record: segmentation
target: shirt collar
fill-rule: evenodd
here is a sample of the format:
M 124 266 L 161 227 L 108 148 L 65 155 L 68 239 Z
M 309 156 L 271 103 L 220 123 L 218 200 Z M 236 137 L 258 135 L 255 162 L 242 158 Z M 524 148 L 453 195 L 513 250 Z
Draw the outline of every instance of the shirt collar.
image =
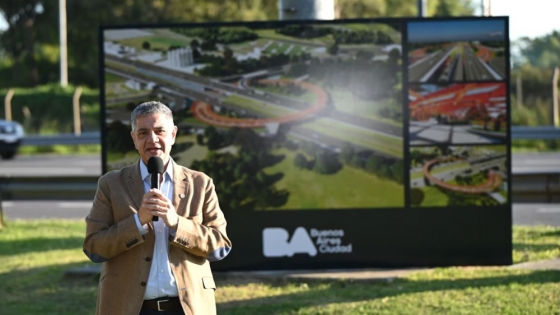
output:
M 147 179 L 148 178 L 149 180 L 150 173 L 148 173 L 147 167 L 141 159 L 140 160 L 140 174 L 143 181 Z M 169 161 L 169 162 L 165 171 L 163 174 L 165 179 L 165 175 L 167 174 L 169 179 L 172 180 L 173 178 L 173 166 L 172 159 L 170 156 Z

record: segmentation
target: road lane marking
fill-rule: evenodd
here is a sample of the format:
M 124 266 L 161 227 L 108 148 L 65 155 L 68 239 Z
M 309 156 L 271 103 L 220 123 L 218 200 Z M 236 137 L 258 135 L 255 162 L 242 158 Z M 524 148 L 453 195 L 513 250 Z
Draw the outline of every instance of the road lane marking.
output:
M 560 207 L 555 207 L 553 208 L 549 207 L 545 207 L 543 208 L 539 208 L 538 207 L 537 212 L 542 213 L 560 213 Z

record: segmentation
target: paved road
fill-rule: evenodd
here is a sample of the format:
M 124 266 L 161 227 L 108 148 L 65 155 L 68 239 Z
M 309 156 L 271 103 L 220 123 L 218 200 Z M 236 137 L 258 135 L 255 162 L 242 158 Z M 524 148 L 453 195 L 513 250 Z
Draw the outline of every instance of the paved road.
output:
M 12 160 L 0 160 L 0 176 L 15 176 L 26 177 L 49 176 L 100 176 L 102 171 L 101 168 L 101 155 L 94 155 L 67 156 L 49 155 L 17 156 Z
M 64 219 L 84 219 L 89 212 L 91 205 L 91 201 L 6 201 L 2 203 L 5 213 L 6 218 L 10 220 L 15 219 L 63 218 Z M 514 225 L 541 225 L 560 226 L 560 204 L 554 204 L 549 203 L 545 204 L 513 204 L 513 221 Z
M 555 173 L 560 173 L 560 152 L 552 152 L 548 153 L 521 153 L 513 154 L 512 163 L 513 174 L 521 174 L 538 173 L 542 174 Z

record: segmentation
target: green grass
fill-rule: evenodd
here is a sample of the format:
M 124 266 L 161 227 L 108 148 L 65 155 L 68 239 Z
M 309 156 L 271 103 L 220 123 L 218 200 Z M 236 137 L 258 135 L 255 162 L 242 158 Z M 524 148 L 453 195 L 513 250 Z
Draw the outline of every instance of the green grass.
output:
M 432 186 L 425 186 L 420 189 L 424 192 L 424 198 L 422 202 L 421 206 L 447 206 L 449 202 L 449 200 L 448 196 L 441 191 L 441 190 L 436 187 Z
M 284 315 L 295 314 L 446 314 L 536 314 L 560 314 L 560 272 L 521 270 L 504 267 L 453 267 L 431 269 L 414 273 L 406 277 L 389 281 L 311 280 L 217 276 L 216 300 L 219 314 L 226 315 L 241 314 L 245 315 L 262 314 Z M 71 268 L 80 267 L 89 263 L 82 251 L 81 246 L 85 232 L 84 220 L 18 220 L 10 221 L 8 217 L 7 226 L 0 233 L 0 305 L 1 314 L 56 315 L 94 314 L 97 290 L 97 277 L 72 278 L 64 277 L 64 272 Z M 515 263 L 560 257 L 559 237 L 560 227 L 525 227 L 513 226 L 513 259 Z
M 182 144 L 189 144 L 188 148 L 180 151 L 173 154 L 174 160 L 182 165 L 189 166 L 196 160 L 203 160 L 207 155 L 209 149 L 205 146 L 196 144 L 196 136 L 191 134 L 192 135 L 179 136 L 176 140 L 176 144 L 174 145 L 174 149 L 180 148 Z
M 419 188 L 424 194 L 424 198 L 421 203 L 419 207 L 429 207 L 450 206 L 453 196 L 453 192 L 449 191 L 450 195 L 447 195 L 444 191 L 444 189 L 440 189 L 435 186 L 426 186 Z M 469 205 L 481 205 L 480 203 L 485 200 L 488 201 L 491 197 L 485 194 L 471 194 L 473 195 L 457 193 L 469 198 Z M 507 192 L 500 188 L 498 192 L 502 196 L 507 199 Z M 456 181 L 452 180 L 452 181 L 445 182 L 452 185 L 458 185 Z
M 283 107 L 279 105 L 273 105 L 273 104 L 256 101 L 252 99 L 237 95 L 233 94 L 223 100 L 224 102 L 233 104 L 237 106 L 253 112 L 265 115 L 269 117 L 277 117 L 287 115 L 295 112 L 294 111 Z
M 323 133 L 329 136 L 357 144 L 357 145 L 390 155 L 398 158 L 402 158 L 402 138 L 395 138 L 363 128 L 341 122 L 328 118 L 321 118 L 311 122 L 303 124 L 302 127 L 318 132 Z
M 378 113 L 381 107 L 390 107 L 391 105 L 387 104 L 383 104 L 383 102 L 365 101 L 355 96 L 347 90 L 332 88 L 329 92 L 333 100 L 335 107 L 340 111 L 370 119 L 374 121 L 378 121 L 401 127 L 403 122 L 398 122 L 394 120 L 381 117 Z M 393 100 L 386 100 L 386 102 L 393 102 Z
M 316 102 L 318 96 L 314 93 L 309 91 L 305 91 L 300 95 L 296 95 L 287 93 L 287 89 L 285 86 L 264 85 L 254 89 L 281 95 L 286 96 L 292 99 L 305 102 L 310 103 L 310 104 Z
M 335 174 L 327 175 L 319 174 L 311 170 L 303 170 L 294 166 L 294 157 L 296 153 L 285 149 L 274 152 L 286 156 L 281 162 L 264 170 L 268 174 L 283 173 L 284 177 L 274 185 L 278 189 L 287 189 L 290 193 L 288 202 L 279 209 L 314 209 L 347 208 L 390 207 L 404 207 L 404 187 L 395 182 L 366 172 L 355 168 L 345 166 Z M 373 193 L 381 189 L 385 192 L 381 195 Z
M 80 155 L 101 153 L 101 144 L 91 144 L 89 145 L 55 145 L 41 146 L 29 145 L 21 146 L 18 150 L 18 154 L 21 155 L 47 154 L 64 155 L 71 155 L 78 154 Z
M 153 36 L 139 37 L 122 40 L 120 41 L 121 45 L 134 47 L 138 49 L 143 49 L 142 44 L 146 41 L 150 43 L 150 49 L 152 50 L 157 49 L 161 49 L 167 51 L 170 46 L 175 46 L 186 47 L 190 45 L 189 41 L 183 40 L 179 40 L 175 38 L 168 37 L 161 35 L 156 35 L 158 36 Z
M 36 221 L 10 221 L 0 234 L 0 298 L 0 308 L 3 314 L 94 314 L 96 290 L 95 280 L 91 279 L 65 279 L 62 274 L 68 269 L 83 266 L 87 260 L 81 249 L 86 226 L 83 221 L 49 220 L 38 220 Z
M 449 171 L 466 169 L 470 169 L 471 165 L 467 162 L 461 161 L 462 162 L 457 162 L 444 165 L 440 166 L 438 165 L 434 167 L 430 170 L 430 173 L 434 175 L 437 174 L 444 173 Z
M 106 72 L 105 75 L 105 82 L 108 83 L 119 83 L 124 82 L 127 80 L 119 76 L 117 76 L 113 74 Z
M 260 38 L 253 41 L 240 43 L 233 44 L 229 45 L 229 48 L 236 53 L 241 54 L 246 54 L 253 51 L 255 47 L 260 48 L 262 49 L 269 41 L 269 39 L 264 39 Z
M 262 38 L 267 38 L 279 41 L 286 41 L 300 44 L 307 47 L 310 43 L 322 46 L 327 46 L 335 42 L 331 35 L 309 39 L 300 38 L 288 36 L 275 32 L 275 30 L 267 29 L 269 30 L 257 30 L 256 33 Z

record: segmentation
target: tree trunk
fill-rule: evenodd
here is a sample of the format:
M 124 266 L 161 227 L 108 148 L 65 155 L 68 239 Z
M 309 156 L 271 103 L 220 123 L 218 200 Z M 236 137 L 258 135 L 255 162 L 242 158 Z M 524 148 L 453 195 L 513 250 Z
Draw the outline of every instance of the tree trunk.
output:
M 39 84 L 39 75 L 37 66 L 36 61 L 34 57 L 34 34 L 33 30 L 34 22 L 34 17 L 26 17 L 25 24 L 25 42 L 27 53 L 26 60 L 27 58 L 27 66 L 29 67 L 31 83 L 31 86 L 34 87 Z

